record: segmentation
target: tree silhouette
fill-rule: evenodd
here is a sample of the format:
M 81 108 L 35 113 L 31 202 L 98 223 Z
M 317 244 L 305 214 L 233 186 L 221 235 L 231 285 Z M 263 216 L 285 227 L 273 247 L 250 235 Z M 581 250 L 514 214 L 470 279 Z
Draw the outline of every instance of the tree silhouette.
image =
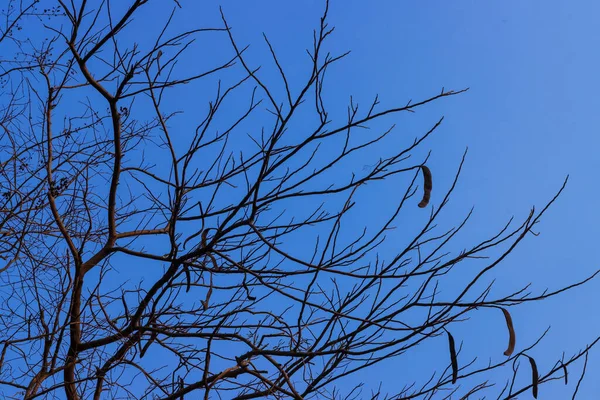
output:
M 0 390 L 4 398 L 164 398 L 374 398 L 464 399 L 489 393 L 500 398 L 512 398 L 528 390 L 536 397 L 539 385 L 568 376 L 568 366 L 586 358 L 595 341 L 580 352 L 551 366 L 539 365 L 526 353 L 538 343 L 520 343 L 508 309 L 526 302 L 537 302 L 581 285 L 594 277 L 539 294 L 530 293 L 527 286 L 516 292 L 500 294 L 487 279 L 533 228 L 563 189 L 543 207 L 462 249 L 453 248 L 453 240 L 468 222 L 470 213 L 456 226 L 442 228 L 437 224 L 454 192 L 464 160 L 457 165 L 454 181 L 436 180 L 426 157 L 417 161 L 411 157 L 442 124 L 443 118 L 399 149 L 393 119 L 466 91 L 448 91 L 383 109 L 377 97 L 364 109 L 351 99 L 344 118 L 336 114 L 324 82 L 331 66 L 344 60 L 348 53 L 332 54 L 326 48 L 334 29 L 328 24 L 328 2 L 315 30 L 304 82 L 290 79 L 266 35 L 264 39 L 275 74 L 265 73 L 247 59 L 248 52 L 222 12 L 218 27 L 182 29 L 175 21 L 186 5 L 167 1 L 153 5 L 167 23 L 160 25 L 143 13 L 151 1 L 9 1 L 3 12 L 1 36 L 0 197 Z M 397 393 L 362 392 L 362 371 L 380 363 L 393 362 L 438 340 L 448 340 L 447 352 L 422 380 L 410 383 L 398 375 Z M 469 341 L 451 332 L 472 313 L 495 313 L 507 326 L 506 355 L 486 354 L 489 362 L 461 359 L 461 347 Z M 382 184 L 393 204 L 384 220 L 373 218 L 373 209 L 381 207 L 371 189 Z M 226 40 L 229 47 L 194 58 L 202 41 Z M 527 385 L 516 385 L 517 365 L 527 358 L 531 365 L 532 379 Z M 507 382 L 492 388 L 487 375 L 497 369 L 507 369 Z M 452 278 L 464 263 L 478 266 L 461 272 L 461 286 Z M 394 250 L 382 248 L 396 231 Z M 184 99 L 185 109 L 173 109 L 173 99 Z

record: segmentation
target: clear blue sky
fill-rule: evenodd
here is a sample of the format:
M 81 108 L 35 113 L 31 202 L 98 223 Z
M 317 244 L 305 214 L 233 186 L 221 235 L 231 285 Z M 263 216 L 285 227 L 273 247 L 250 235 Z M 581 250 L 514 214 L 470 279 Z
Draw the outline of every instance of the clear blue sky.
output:
M 566 191 L 539 226 L 540 237 L 531 237 L 507 260 L 497 276 L 498 288 L 513 288 L 532 281 L 534 289 L 553 288 L 581 278 L 598 268 L 600 257 L 596 249 L 600 235 L 600 215 L 596 208 L 600 114 L 597 110 L 600 87 L 599 29 L 600 3 L 593 1 L 432 1 L 428 2 L 332 0 L 330 23 L 337 27 L 330 45 L 333 51 L 353 50 L 349 58 L 330 74 L 330 90 L 338 92 L 342 107 L 350 94 L 366 103 L 377 93 L 385 106 L 431 95 L 443 87 L 450 89 L 472 88 L 468 93 L 421 111 L 418 117 L 398 120 L 399 129 L 421 126 L 416 121 L 433 121 L 442 114 L 446 117 L 442 130 L 430 143 L 435 182 L 448 182 L 465 147 L 470 147 L 466 168 L 451 209 L 462 215 L 474 204 L 476 215 L 468 233 L 475 239 L 491 232 L 513 214 L 522 218 L 533 204 L 540 206 L 558 189 L 567 173 L 571 177 Z M 303 70 L 298 64 L 305 61 L 303 51 L 308 45 L 322 8 L 322 1 L 293 2 L 266 0 L 258 2 L 223 1 L 224 10 L 237 38 L 251 46 L 250 55 L 257 63 L 265 54 L 261 34 L 266 32 L 290 74 Z M 594 282 L 577 292 L 541 304 L 512 308 L 519 343 L 524 344 L 551 326 L 551 332 L 534 354 L 542 371 L 550 368 L 563 352 L 575 351 L 600 333 L 595 307 L 600 282 Z M 467 329 L 454 334 L 462 341 L 465 355 L 481 355 L 482 361 L 505 346 L 506 332 L 500 314 L 470 321 Z M 393 390 L 394 382 L 410 374 L 406 364 L 397 368 L 381 367 L 359 378 L 373 383 L 384 379 L 386 388 Z M 596 376 L 600 368 L 600 354 L 590 360 L 588 379 L 581 389 L 581 399 L 592 398 L 600 389 Z M 570 398 L 578 371 L 573 369 L 567 391 L 559 382 L 541 388 L 540 397 L 546 399 Z M 217 9 L 211 3 L 189 13 L 197 23 L 217 21 Z M 430 354 L 418 354 L 416 358 L 423 364 Z M 435 351 L 446 349 L 443 339 Z M 526 367 L 522 373 L 529 379 Z

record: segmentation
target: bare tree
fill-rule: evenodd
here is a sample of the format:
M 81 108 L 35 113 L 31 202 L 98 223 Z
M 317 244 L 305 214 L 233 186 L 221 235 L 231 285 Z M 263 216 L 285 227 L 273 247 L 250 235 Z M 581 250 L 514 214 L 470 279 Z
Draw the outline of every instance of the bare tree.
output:
M 330 54 L 326 48 L 333 31 L 327 21 L 328 4 L 315 30 L 304 82 L 290 79 L 266 35 L 264 39 L 276 74 L 264 73 L 246 59 L 248 52 L 223 14 L 217 26 L 183 29 L 175 22 L 186 5 L 168 1 L 7 0 L 0 35 L 0 148 L 0 260 L 0 388 L 3 398 L 165 398 L 392 398 L 468 398 L 486 395 L 508 399 L 550 381 L 567 378 L 568 366 L 578 360 L 584 361 L 595 340 L 584 350 L 551 366 L 539 365 L 526 353 L 538 343 L 519 343 L 508 308 L 559 294 L 592 279 L 536 294 L 527 288 L 499 295 L 488 279 L 510 252 L 529 235 L 552 202 L 463 249 L 452 249 L 455 237 L 469 221 L 470 213 L 457 225 L 443 229 L 437 225 L 454 191 L 463 163 L 459 162 L 453 182 L 435 182 L 426 159 L 411 159 L 442 124 L 442 118 L 400 149 L 393 124 L 396 117 L 464 92 L 445 90 L 426 98 L 383 109 L 376 98 L 364 109 L 351 99 L 344 118 L 337 114 L 324 86 L 327 71 L 348 54 Z M 399 381 L 397 393 L 361 392 L 361 370 L 394 360 L 439 340 L 447 340 L 448 350 L 419 382 Z M 504 355 L 482 355 L 496 361 L 463 360 L 452 330 L 470 314 L 491 312 L 506 320 L 508 347 Z M 385 219 L 374 218 L 374 186 L 383 185 L 390 193 L 382 204 L 394 203 Z M 229 48 L 196 59 L 202 41 L 226 40 Z M 516 385 L 517 364 L 528 359 L 533 372 L 530 384 Z M 507 373 L 507 383 L 488 381 L 489 372 L 504 368 Z M 134 19 L 153 2 L 156 19 Z M 452 277 L 465 262 L 478 265 L 461 271 L 461 287 Z M 184 98 L 187 109 L 173 109 L 173 100 Z M 394 235 L 395 249 L 384 248 L 388 236 Z

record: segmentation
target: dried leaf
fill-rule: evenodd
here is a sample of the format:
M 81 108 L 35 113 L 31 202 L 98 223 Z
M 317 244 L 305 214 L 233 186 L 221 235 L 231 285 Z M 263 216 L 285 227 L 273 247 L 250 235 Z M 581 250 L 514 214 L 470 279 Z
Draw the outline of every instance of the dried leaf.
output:
M 425 208 L 428 204 L 430 199 L 432 187 L 432 175 L 430 169 L 426 166 L 422 165 L 421 168 L 423 174 L 424 182 L 424 190 L 423 197 L 421 201 L 417 206 L 421 208 Z
M 510 357 L 514 351 L 516 342 L 516 338 L 514 329 L 511 316 L 507 309 L 501 308 L 505 318 L 507 327 L 509 332 L 509 342 L 508 347 L 504 353 L 504 355 Z
M 452 384 L 455 384 L 457 380 L 458 370 L 458 365 L 456 352 L 455 343 L 454 339 L 450 332 L 446 331 L 448 338 L 449 348 L 451 361 L 452 371 Z
M 539 378 L 537 367 L 535 360 L 531 357 L 527 356 L 530 362 L 532 371 L 532 392 L 534 399 L 537 399 Z

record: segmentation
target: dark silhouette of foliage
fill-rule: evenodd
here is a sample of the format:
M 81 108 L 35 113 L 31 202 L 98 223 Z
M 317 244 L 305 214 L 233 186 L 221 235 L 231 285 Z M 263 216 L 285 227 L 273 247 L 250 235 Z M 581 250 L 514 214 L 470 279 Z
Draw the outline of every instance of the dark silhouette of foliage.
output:
M 550 368 L 540 363 L 540 375 L 532 358 L 533 381 L 528 387 L 515 385 L 516 367 L 504 386 L 488 383 L 488 373 L 508 366 L 539 342 L 516 345 L 515 332 L 508 309 L 563 293 L 592 279 L 535 295 L 524 289 L 501 294 L 487 281 L 504 259 L 524 240 L 557 197 L 516 224 L 512 221 L 498 231 L 462 249 L 453 248 L 453 240 L 469 221 L 470 213 L 458 225 L 444 228 L 441 219 L 455 190 L 464 160 L 460 161 L 453 181 L 437 178 L 434 193 L 425 142 L 441 127 L 443 117 L 408 143 L 396 136 L 395 119 L 465 92 L 449 90 L 384 109 L 377 98 L 364 109 L 351 99 L 344 117 L 338 115 L 325 83 L 333 65 L 349 59 L 327 51 L 333 30 L 328 21 L 328 2 L 316 25 L 303 80 L 289 77 L 274 45 L 264 36 L 272 73 L 265 72 L 247 58 L 249 51 L 223 14 L 217 26 L 187 28 L 175 21 L 186 10 L 184 2 L 139 0 L 115 1 L 9 0 L 1 12 L 0 53 L 0 393 L 3 398 L 140 399 L 226 398 L 230 399 L 279 398 L 467 399 L 489 393 L 507 399 L 561 377 L 568 366 L 585 357 L 593 345 Z M 453 329 L 471 314 L 501 307 L 511 337 L 504 357 L 491 353 L 469 361 L 460 351 L 470 341 Z M 365 369 L 402 362 L 404 356 L 443 339 L 446 331 L 451 361 L 444 350 L 438 361 L 422 360 L 429 375 L 413 383 L 398 372 L 394 393 L 360 391 Z M 373 199 L 376 185 L 386 187 L 386 198 Z M 395 250 L 381 249 L 392 236 Z M 460 269 L 461 285 L 451 278 Z M 218 42 L 219 51 L 202 48 Z M 371 168 L 357 168 L 368 158 Z

